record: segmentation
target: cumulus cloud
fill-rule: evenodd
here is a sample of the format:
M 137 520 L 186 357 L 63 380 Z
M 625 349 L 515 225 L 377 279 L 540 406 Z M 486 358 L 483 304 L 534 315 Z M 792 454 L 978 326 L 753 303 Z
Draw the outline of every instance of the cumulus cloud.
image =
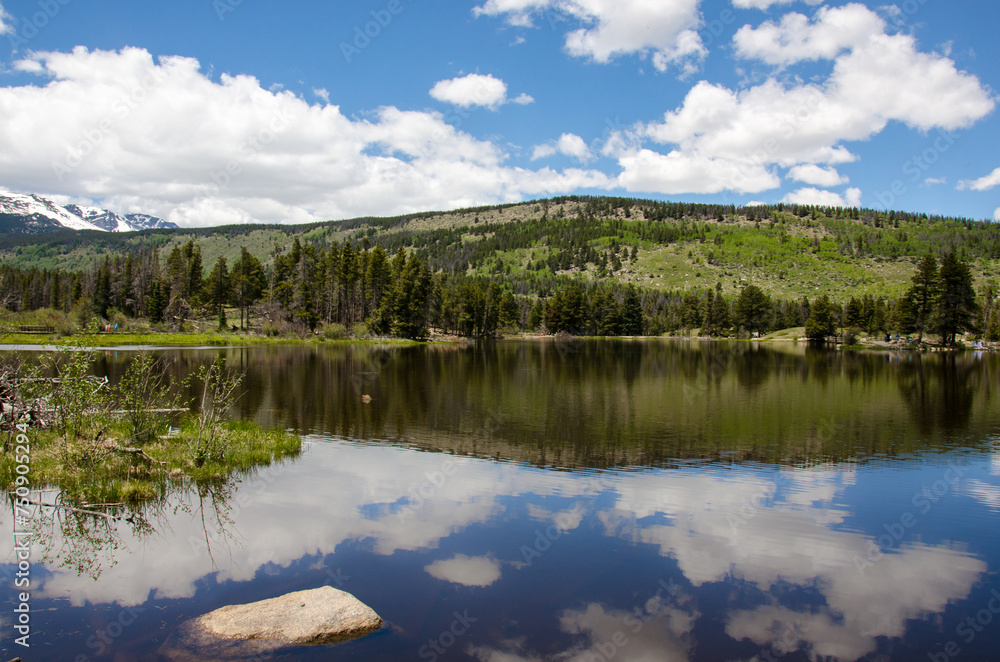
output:
M 824 168 L 813 164 L 794 166 L 789 170 L 788 177 L 790 179 L 822 187 L 834 187 L 848 183 L 849 179 L 838 172 L 833 168 Z
M 802 188 L 785 196 L 783 202 L 790 204 L 813 205 L 831 207 L 855 207 L 860 206 L 862 193 L 859 188 L 849 188 L 843 196 L 831 191 L 814 188 Z
M 856 38 L 856 30 L 833 29 L 845 22 L 845 12 L 821 10 L 803 47 L 786 48 L 793 40 L 790 34 L 772 40 L 778 47 L 742 50 L 774 62 L 786 62 L 820 53 L 836 57 L 832 73 L 824 82 L 785 84 L 772 77 L 756 86 L 737 91 L 702 80 L 689 91 L 681 107 L 666 113 L 662 121 L 645 124 L 612 136 L 604 152 L 618 158 L 623 170 L 618 183 L 632 192 L 682 193 L 713 193 L 723 190 L 754 193 L 780 185 L 773 168 L 817 167 L 793 171 L 814 185 L 833 186 L 835 171 L 828 167 L 856 160 L 844 143 L 869 140 L 893 121 L 921 130 L 966 128 L 994 110 L 995 100 L 976 77 L 956 68 L 954 62 L 940 55 L 920 52 L 912 36 L 886 34 L 884 22 L 868 9 L 852 4 L 845 9 L 853 22 L 878 29 L 866 39 Z M 648 150 L 646 141 L 675 147 L 666 155 Z M 686 177 L 685 170 L 694 167 L 705 180 Z M 773 30 L 792 32 L 784 23 Z M 832 36 L 818 37 L 826 29 Z
M 460 554 L 451 559 L 437 561 L 423 568 L 427 573 L 440 580 L 465 586 L 480 587 L 490 586 L 500 579 L 501 573 L 499 564 L 493 559 L 486 557 L 471 557 Z
M 727 189 L 745 193 L 759 192 L 780 186 L 780 178 L 770 170 L 750 160 L 734 160 L 707 157 L 675 150 L 665 155 L 646 148 L 619 156 L 622 172 L 617 180 L 620 186 L 629 191 L 638 192 L 672 194 L 690 193 L 713 194 Z
M 430 91 L 430 95 L 437 100 L 466 108 L 477 106 L 494 110 L 507 103 L 511 102 L 522 105 L 530 104 L 535 100 L 527 94 L 522 94 L 514 99 L 508 99 L 508 87 L 505 82 L 491 75 L 470 74 L 463 77 L 439 81 Z
M 600 172 L 580 170 L 532 170 L 505 165 L 508 155 L 493 142 L 476 139 L 447 122 L 443 114 L 384 107 L 358 117 L 346 117 L 336 104 L 311 104 L 291 92 L 265 90 L 254 77 L 223 74 L 217 81 L 201 71 L 198 60 L 181 57 L 154 58 L 142 48 L 92 52 L 80 47 L 69 53 L 34 53 L 22 65 L 39 69 L 45 84 L 0 88 L 0 177 L 12 190 L 66 195 L 93 200 L 115 209 L 144 211 L 187 226 L 257 221 L 300 223 L 375 214 L 381 215 L 519 201 L 527 196 L 564 194 L 582 188 L 608 188 L 614 181 Z
M 533 151 L 532 160 L 536 160 L 549 157 L 556 154 L 560 154 L 574 158 L 580 161 L 585 162 L 593 158 L 591 150 L 584 140 L 578 135 L 570 133 L 565 133 L 556 141 L 536 146 Z
M 790 4 L 798 0 L 733 0 L 733 5 L 738 8 L 747 9 L 758 9 L 765 10 L 769 8 L 773 5 L 779 5 Z M 813 5 L 821 4 L 824 0 L 803 0 L 806 4 Z
M 997 168 L 990 174 L 978 179 L 969 181 L 961 181 L 958 186 L 959 190 L 971 190 L 980 192 L 989 190 L 994 188 L 1000 184 L 1000 168 Z
M 803 15 L 796 13 L 786 14 L 778 24 L 769 21 L 756 28 L 744 26 L 734 35 L 734 43 L 740 57 L 759 59 L 771 65 L 784 65 L 807 60 L 832 59 L 846 50 L 864 45 L 874 36 L 885 32 L 885 23 L 879 16 L 861 4 L 851 4 L 836 8 L 824 7 L 819 9 L 813 22 Z
M 670 2 L 651 2 L 647 0 L 490 0 L 472 10 L 475 16 L 503 16 L 511 26 L 532 27 L 535 15 L 552 11 L 576 21 L 585 26 L 566 34 L 565 49 L 570 55 L 587 58 L 597 63 L 606 63 L 620 56 L 637 54 L 649 58 L 658 71 L 666 71 L 671 65 L 680 64 L 685 71 L 689 70 L 708 53 L 697 31 L 701 23 L 700 0 L 674 0 Z

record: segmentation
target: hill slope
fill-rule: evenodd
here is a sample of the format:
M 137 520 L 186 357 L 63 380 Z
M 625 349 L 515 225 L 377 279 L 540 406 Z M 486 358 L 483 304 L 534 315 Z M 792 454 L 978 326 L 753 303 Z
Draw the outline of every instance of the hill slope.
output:
M 894 297 L 907 286 L 916 261 L 928 251 L 958 250 L 972 265 L 975 279 L 981 284 L 994 277 L 1000 252 L 1000 229 L 991 223 L 894 212 L 778 205 L 742 208 L 615 198 L 568 197 L 526 203 L 388 218 L 367 218 L 300 226 L 238 226 L 192 230 L 150 230 L 131 235 L 58 232 L 51 235 L 10 238 L 0 250 L 0 263 L 13 266 L 89 270 L 103 254 L 135 252 L 142 247 L 159 249 L 163 261 L 172 248 L 193 239 L 201 246 L 206 273 L 221 255 L 232 265 L 244 246 L 267 265 L 277 249 L 288 250 L 295 238 L 322 247 L 346 241 L 378 243 L 391 252 L 403 247 L 429 262 L 434 269 L 497 277 L 526 285 L 559 276 L 579 275 L 587 279 L 637 283 L 646 288 L 668 291 L 702 289 L 721 283 L 725 292 L 733 292 L 749 282 L 788 300 L 829 291 L 839 298 L 869 294 Z

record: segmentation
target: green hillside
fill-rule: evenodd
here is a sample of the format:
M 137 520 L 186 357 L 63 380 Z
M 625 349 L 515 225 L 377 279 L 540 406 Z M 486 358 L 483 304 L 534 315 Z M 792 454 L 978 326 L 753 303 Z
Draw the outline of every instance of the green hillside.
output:
M 649 289 L 669 291 L 707 288 L 721 282 L 727 294 L 750 282 L 780 298 L 793 299 L 828 291 L 839 300 L 862 295 L 897 296 L 905 289 L 919 256 L 954 249 L 970 262 L 978 286 L 993 278 L 1000 253 L 1000 230 L 991 223 L 895 212 L 779 205 L 744 208 L 625 199 L 572 197 L 510 205 L 388 218 L 367 218 L 299 226 L 235 226 L 194 230 L 152 231 L 119 235 L 76 233 L 6 238 L 0 251 L 0 263 L 21 268 L 89 270 L 106 254 L 136 253 L 142 248 L 157 248 L 164 262 L 172 249 L 193 239 L 200 245 L 206 273 L 221 255 L 232 265 L 243 246 L 266 265 L 273 262 L 276 246 L 287 251 L 296 237 L 319 248 L 342 242 L 381 244 L 390 254 L 401 246 L 430 263 L 432 269 L 508 278 L 522 282 L 543 281 L 557 275 L 582 275 L 589 281 L 633 282 Z

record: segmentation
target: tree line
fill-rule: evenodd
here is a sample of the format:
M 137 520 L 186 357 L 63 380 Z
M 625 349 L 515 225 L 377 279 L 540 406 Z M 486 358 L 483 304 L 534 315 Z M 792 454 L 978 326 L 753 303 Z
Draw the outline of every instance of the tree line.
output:
M 75 313 L 82 327 L 92 318 L 110 320 L 117 315 L 175 327 L 194 317 L 217 319 L 218 327 L 267 328 L 276 333 L 305 333 L 333 327 L 380 336 L 426 337 L 430 329 L 467 337 L 488 337 L 503 332 L 543 331 L 598 336 L 630 336 L 699 331 L 703 335 L 724 337 L 805 326 L 808 338 L 819 339 L 834 335 L 838 329 L 854 328 L 871 335 L 894 333 L 917 336 L 918 341 L 933 331 L 952 344 L 960 333 L 974 331 L 993 341 L 1000 341 L 1000 318 L 991 287 L 977 298 L 969 265 L 952 250 L 937 259 L 929 253 L 919 262 L 906 295 L 896 298 L 865 296 L 837 303 L 826 293 L 812 299 L 786 300 L 774 297 L 753 284 L 746 284 L 736 294 L 726 295 L 721 285 L 685 291 L 658 291 L 613 281 L 564 276 L 528 281 L 500 272 L 484 276 L 470 276 L 464 271 L 432 266 L 419 252 L 399 245 L 391 255 L 381 243 L 343 241 L 324 246 L 294 239 L 288 251 L 276 244 L 266 265 L 244 248 L 233 265 L 224 256 L 205 266 L 199 244 L 193 240 L 172 249 L 163 264 L 156 248 L 103 257 L 91 271 L 78 272 L 0 267 L 0 302 L 11 311 L 30 311 L 49 308 Z M 615 259 L 630 259 L 626 248 L 611 245 Z M 671 231 L 679 235 L 698 232 L 697 225 Z

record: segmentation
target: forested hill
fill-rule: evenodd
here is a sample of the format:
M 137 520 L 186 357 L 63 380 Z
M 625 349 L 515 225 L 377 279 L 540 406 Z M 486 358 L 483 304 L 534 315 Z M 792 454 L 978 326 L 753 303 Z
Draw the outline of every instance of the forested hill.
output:
M 952 249 L 971 264 L 974 278 L 980 286 L 990 278 L 1000 254 L 1000 227 L 990 222 L 864 209 L 782 205 L 747 207 L 660 202 L 636 199 L 571 197 L 525 203 L 387 218 L 366 218 L 298 226 L 232 226 L 191 230 L 154 230 L 116 235 L 69 231 L 39 236 L 3 236 L 0 264 L 24 268 L 89 271 L 107 254 L 134 254 L 155 250 L 164 262 L 172 249 L 193 240 L 199 245 L 206 273 L 221 255 L 232 265 L 244 247 L 266 266 L 281 252 L 290 250 L 295 238 L 318 249 L 344 243 L 380 245 L 391 255 L 400 247 L 428 262 L 432 270 L 511 279 L 522 294 L 545 289 L 555 276 L 581 276 L 587 280 L 636 283 L 644 287 L 662 291 L 704 289 L 720 284 L 728 294 L 751 282 L 777 297 L 793 299 L 827 292 L 839 300 L 861 295 L 896 296 L 908 286 L 915 262 L 929 251 L 939 255 Z
M 0 303 L 12 313 L 52 310 L 56 324 L 69 332 L 111 322 L 120 326 L 141 322 L 156 328 L 186 326 L 193 318 L 227 328 L 232 321 L 270 335 L 303 334 L 424 337 L 431 329 L 468 336 L 543 330 L 588 335 L 653 335 L 698 329 L 703 334 L 726 336 L 806 326 L 809 337 L 822 338 L 848 326 L 873 335 L 935 332 L 953 344 L 958 333 L 977 330 L 989 341 L 1000 341 L 1000 307 L 993 275 L 1000 250 L 1000 229 L 991 223 L 868 210 L 786 206 L 740 208 L 611 198 L 572 198 L 385 219 L 368 218 L 300 226 L 243 226 L 196 230 L 152 230 L 131 234 L 80 233 L 10 238 L 0 251 Z

